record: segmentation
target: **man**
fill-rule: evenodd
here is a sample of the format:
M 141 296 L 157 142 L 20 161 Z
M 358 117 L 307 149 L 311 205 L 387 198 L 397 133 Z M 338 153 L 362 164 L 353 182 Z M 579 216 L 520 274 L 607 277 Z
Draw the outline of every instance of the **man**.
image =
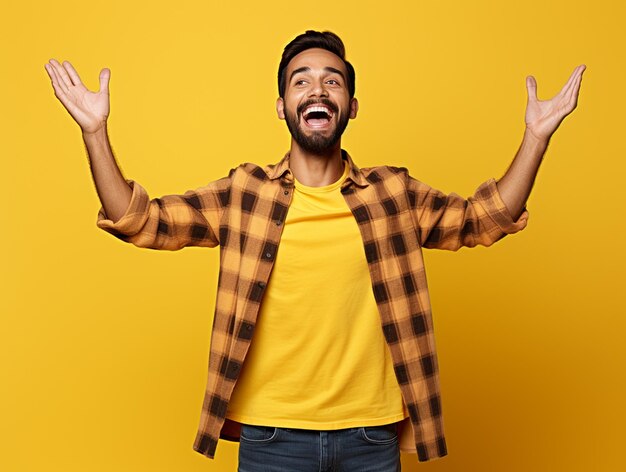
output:
M 400 469 L 399 451 L 416 452 L 421 462 L 447 455 L 442 422 L 437 359 L 421 247 L 455 250 L 463 246 L 488 245 L 525 227 L 528 214 L 524 207 L 547 145 L 562 120 L 576 107 L 584 65 L 577 67 L 559 94 L 549 101 L 537 100 L 535 79 L 527 77 L 526 131 L 519 150 L 503 179 L 485 181 L 467 201 L 454 193 L 445 195 L 410 176 L 405 168 L 382 166 L 359 169 L 341 146 L 341 136 L 349 120 L 358 114 L 354 68 L 345 59 L 344 43 L 333 33 L 308 31 L 287 44 L 279 66 L 277 115 L 286 122 L 292 137 L 289 153 L 276 165 L 241 164 L 227 176 L 199 189 L 151 200 L 140 184 L 123 178 L 112 154 L 107 135 L 109 69 L 101 70 L 99 92 L 88 92 L 70 62 L 45 64 L 56 95 L 82 129 L 102 207 L 97 226 L 137 246 L 171 250 L 189 246 L 220 247 L 220 275 L 211 342 L 208 381 L 195 450 L 213 459 L 220 438 L 239 442 L 239 470 L 316 470 L 395 471 Z

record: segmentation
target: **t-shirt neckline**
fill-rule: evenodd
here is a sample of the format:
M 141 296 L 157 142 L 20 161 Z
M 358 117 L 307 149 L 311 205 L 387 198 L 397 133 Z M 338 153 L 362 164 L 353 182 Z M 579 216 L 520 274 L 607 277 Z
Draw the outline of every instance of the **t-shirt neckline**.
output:
M 308 186 L 303 184 L 294 177 L 295 185 L 296 189 L 305 193 L 316 193 L 329 192 L 335 190 L 339 188 L 349 174 L 349 163 L 345 160 L 341 160 L 344 164 L 344 169 L 343 173 L 337 181 L 328 185 L 322 186 Z

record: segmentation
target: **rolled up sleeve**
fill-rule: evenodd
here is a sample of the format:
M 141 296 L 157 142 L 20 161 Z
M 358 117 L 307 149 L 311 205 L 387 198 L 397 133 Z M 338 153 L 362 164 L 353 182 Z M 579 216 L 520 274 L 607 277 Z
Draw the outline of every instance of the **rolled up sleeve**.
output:
M 412 208 L 417 222 L 420 243 L 423 247 L 450 250 L 455 251 L 462 247 L 473 247 L 477 245 L 489 246 L 508 234 L 518 232 L 526 227 L 529 214 L 525 207 L 517 221 L 513 219 L 501 197 L 495 179 L 489 179 L 478 187 L 474 194 L 466 199 L 454 193 L 445 194 L 409 176 L 407 184 Z
M 529 214 L 528 209 L 524 208 L 518 219 L 514 221 L 499 192 L 496 181 L 492 178 L 481 185 L 476 192 L 476 199 L 484 207 L 486 212 L 499 227 L 504 234 L 502 236 L 515 233 L 523 229 L 527 226 Z
M 101 207 L 98 213 L 97 224 L 98 227 L 116 236 L 132 236 L 138 233 L 144 227 L 149 214 L 150 199 L 145 189 L 135 181 L 131 180 L 126 180 L 132 190 L 131 200 L 127 209 L 123 216 L 116 222 L 114 222 L 108 218 L 103 207 Z
M 122 240 L 143 248 L 177 250 L 187 246 L 216 247 L 219 243 L 219 221 L 229 190 L 227 177 L 213 182 L 204 187 L 194 190 L 190 190 L 181 195 L 168 195 L 158 198 L 150 199 L 145 189 L 134 180 L 126 180 L 132 190 L 131 201 L 125 213 L 118 221 L 114 222 L 108 218 L 103 208 L 98 211 L 97 226 Z

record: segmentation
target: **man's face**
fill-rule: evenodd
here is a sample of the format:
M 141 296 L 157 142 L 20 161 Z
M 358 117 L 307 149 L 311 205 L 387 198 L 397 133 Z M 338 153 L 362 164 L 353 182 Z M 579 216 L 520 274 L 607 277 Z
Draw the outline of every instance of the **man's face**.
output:
M 284 98 L 279 98 L 277 102 L 277 111 L 280 119 L 285 119 L 292 137 L 303 150 L 316 154 L 324 154 L 335 147 L 347 125 L 349 119 L 355 118 L 358 110 L 358 103 L 356 99 L 350 99 L 347 81 L 347 71 L 344 63 L 338 56 L 324 49 L 315 48 L 302 51 L 290 61 L 286 69 Z

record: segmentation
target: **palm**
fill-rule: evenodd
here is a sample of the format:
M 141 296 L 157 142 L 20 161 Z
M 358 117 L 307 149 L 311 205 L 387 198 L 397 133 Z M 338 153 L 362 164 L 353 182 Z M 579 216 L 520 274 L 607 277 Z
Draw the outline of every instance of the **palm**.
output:
M 527 77 L 526 82 L 528 94 L 528 99 L 525 117 L 526 127 L 537 137 L 541 139 L 548 139 L 556 130 L 565 117 L 569 114 L 576 108 L 581 81 L 585 66 L 581 65 L 576 68 L 565 85 L 558 94 L 549 100 L 542 101 L 537 99 L 536 93 L 537 85 L 535 79 L 531 76 Z
M 89 91 L 82 83 L 77 73 L 71 64 L 67 61 L 62 65 L 51 59 L 50 64 L 46 64 L 46 69 L 51 79 L 55 94 L 74 119 L 85 132 L 94 132 L 105 124 L 110 111 L 110 105 L 108 87 L 110 72 L 107 68 L 100 71 L 100 90 L 96 92 Z
M 73 104 L 77 114 L 79 115 L 82 120 L 99 120 L 106 119 L 109 114 L 109 98 L 108 93 L 99 92 L 91 92 L 82 84 L 73 89 L 69 98 Z M 78 122 L 79 118 L 80 117 L 75 116 Z

